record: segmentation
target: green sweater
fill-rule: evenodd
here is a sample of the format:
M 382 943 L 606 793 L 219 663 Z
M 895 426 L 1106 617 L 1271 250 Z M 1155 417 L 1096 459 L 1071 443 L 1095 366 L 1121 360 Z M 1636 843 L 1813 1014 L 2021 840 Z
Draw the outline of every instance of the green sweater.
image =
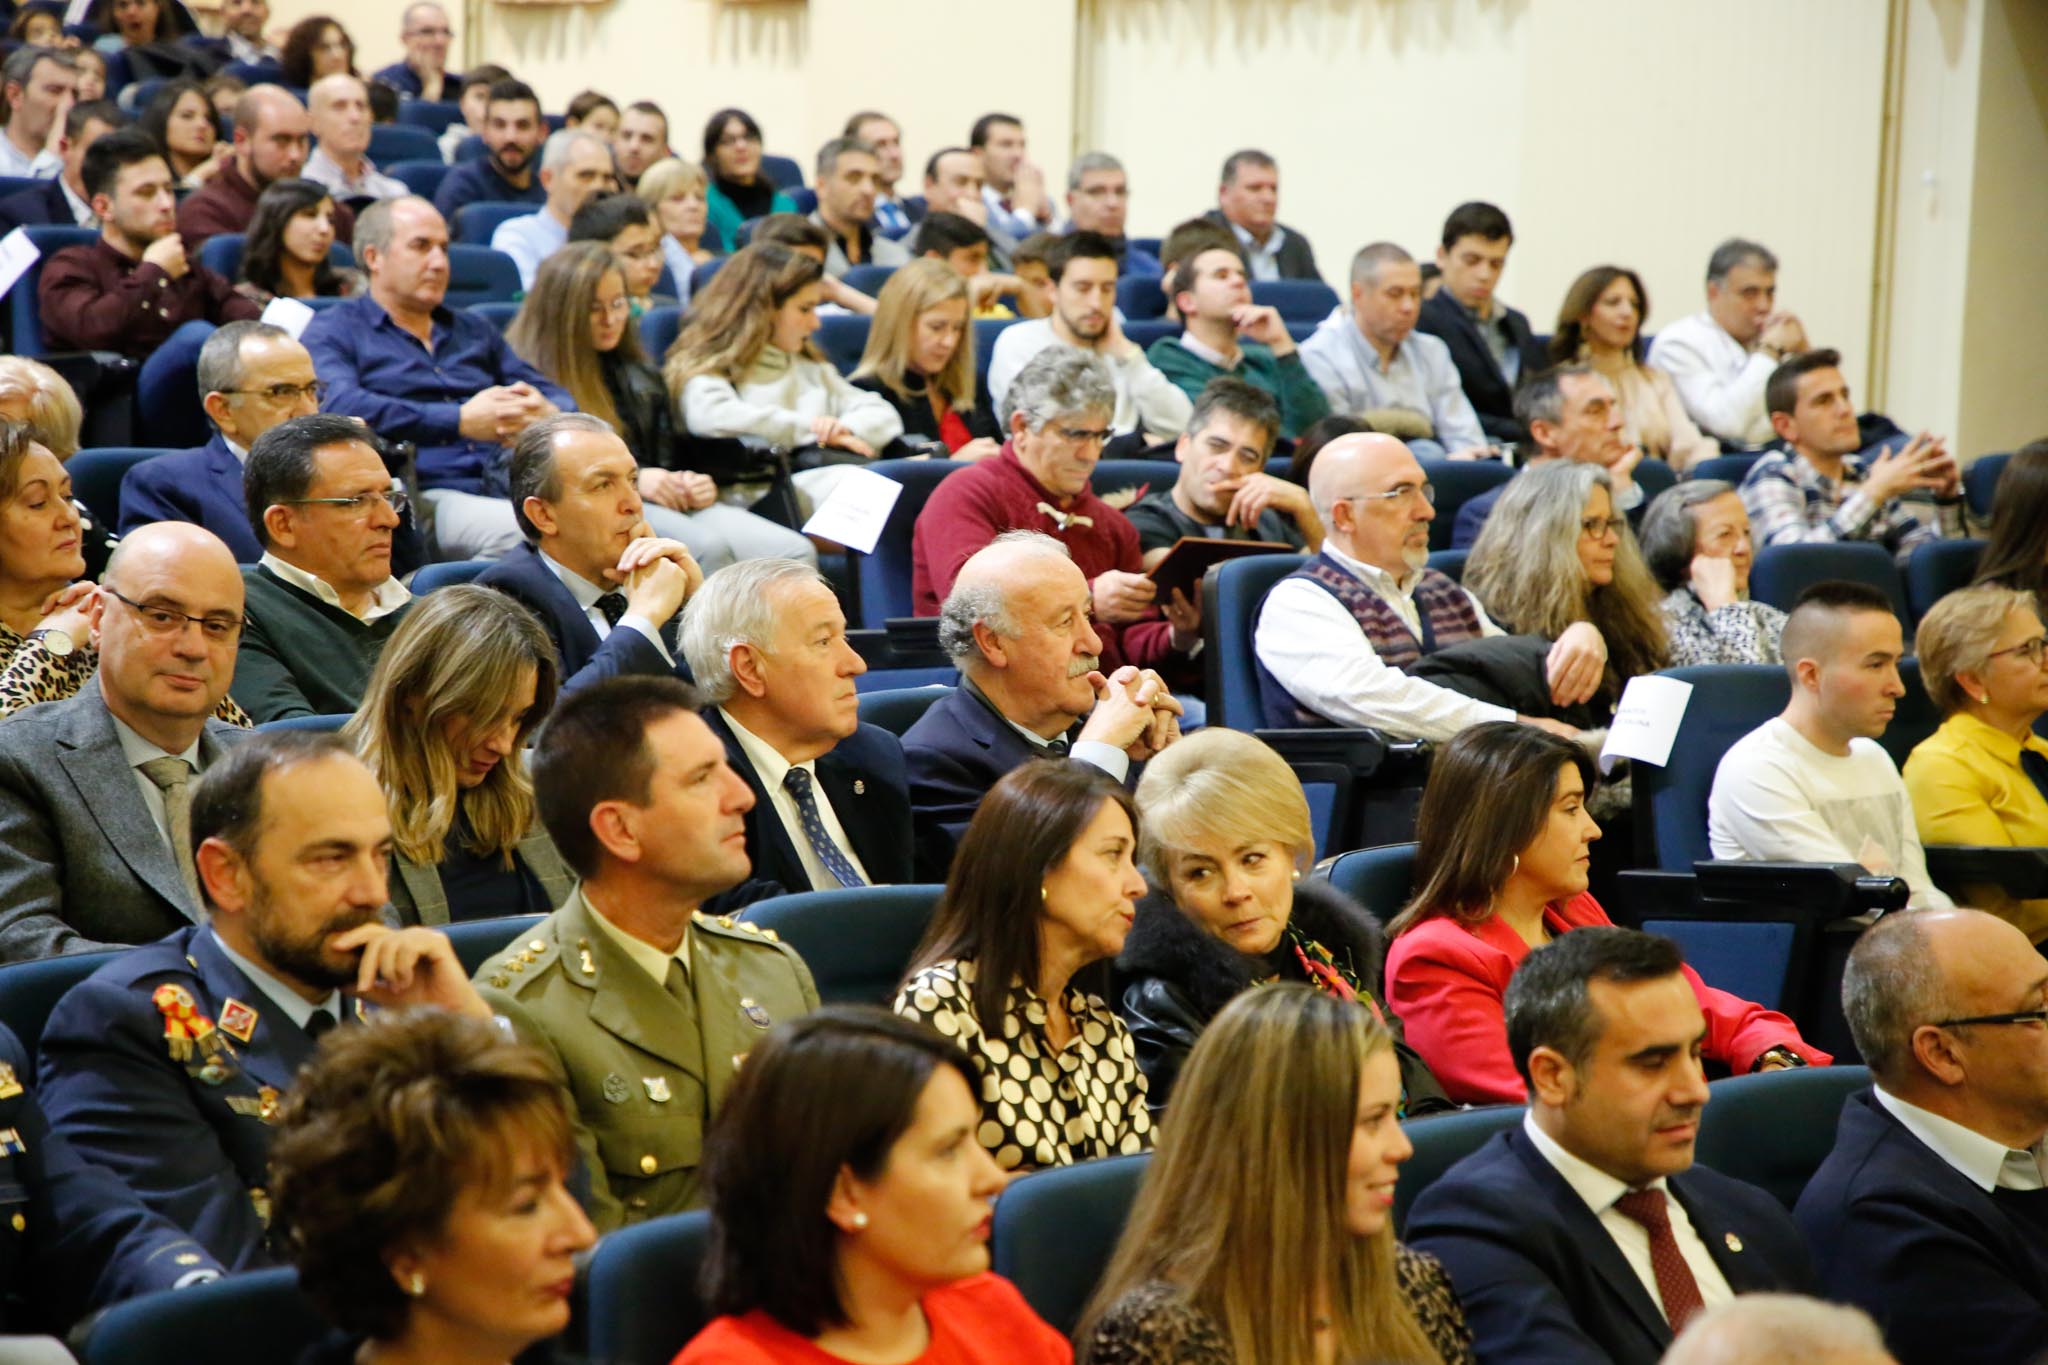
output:
M 1211 379 L 1228 374 L 1265 389 L 1276 398 L 1281 414 L 1280 436 L 1291 440 L 1315 422 L 1330 414 L 1328 399 L 1307 370 L 1298 350 L 1277 358 L 1269 346 L 1257 342 L 1240 341 L 1241 361 L 1234 371 L 1213 365 L 1182 345 L 1176 336 L 1156 340 L 1146 353 L 1151 364 L 1194 400 Z
M 351 713 L 358 709 L 381 648 L 409 612 L 410 603 L 368 624 L 280 579 L 265 567 L 245 568 L 246 619 L 230 694 L 259 723 L 299 715 Z

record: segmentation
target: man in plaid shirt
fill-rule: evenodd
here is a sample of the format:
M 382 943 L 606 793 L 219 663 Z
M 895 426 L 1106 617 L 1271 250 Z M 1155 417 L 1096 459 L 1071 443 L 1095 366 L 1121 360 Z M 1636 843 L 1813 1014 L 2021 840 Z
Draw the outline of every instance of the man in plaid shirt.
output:
M 1959 467 L 1941 439 L 1922 433 L 1902 448 L 1872 460 L 1859 455 L 1857 415 L 1835 351 L 1823 349 L 1794 356 L 1779 366 L 1766 384 L 1766 403 L 1774 429 L 1790 449 L 1788 453 L 1772 452 L 1756 462 L 1739 489 L 1760 547 L 1784 544 L 1864 541 L 1885 546 L 1902 567 L 1916 547 L 1939 538 L 1964 535 Z M 1932 526 L 1904 508 L 1900 497 L 1917 490 L 1933 494 L 1938 524 Z

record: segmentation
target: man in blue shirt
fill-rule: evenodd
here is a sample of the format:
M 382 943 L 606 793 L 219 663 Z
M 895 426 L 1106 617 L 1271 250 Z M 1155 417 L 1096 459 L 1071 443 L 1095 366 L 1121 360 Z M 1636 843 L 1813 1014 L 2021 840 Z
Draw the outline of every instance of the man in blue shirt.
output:
M 568 394 L 517 356 L 490 322 L 443 304 L 449 278 L 447 224 L 425 199 L 409 196 L 372 205 L 358 225 L 356 248 L 371 281 L 366 295 L 320 313 L 301 336 L 327 392 L 322 409 L 361 418 L 384 438 L 413 441 L 424 499 L 435 511 L 435 536 L 444 556 L 500 557 L 522 540 L 508 499 L 484 495 L 485 483 L 506 448 L 535 420 L 576 406 Z
M 540 178 L 547 199 L 536 213 L 506 220 L 497 227 L 489 245 L 511 257 L 518 268 L 523 288 L 530 291 L 541 262 L 568 242 L 571 219 L 584 204 L 613 185 L 613 160 L 610 148 L 594 134 L 580 129 L 565 129 L 549 138 L 542 152 Z
M 441 101 L 453 100 L 463 85 L 463 77 L 445 69 L 453 35 L 449 17 L 443 6 L 430 0 L 420 0 L 404 10 L 401 38 L 407 55 L 403 59 L 375 72 L 372 78 L 388 85 L 407 98 Z
M 537 95 L 524 82 L 508 79 L 491 85 L 482 136 L 487 155 L 456 165 L 443 180 L 434 197 L 434 205 L 446 221 L 453 222 L 460 207 L 473 202 L 511 202 L 543 204 L 547 194 L 536 173 L 534 164 L 547 132 Z

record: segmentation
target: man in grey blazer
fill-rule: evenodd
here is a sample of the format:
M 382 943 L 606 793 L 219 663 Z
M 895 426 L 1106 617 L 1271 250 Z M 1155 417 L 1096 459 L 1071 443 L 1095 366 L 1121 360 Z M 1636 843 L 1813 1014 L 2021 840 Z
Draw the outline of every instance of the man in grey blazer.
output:
M 230 550 L 211 532 L 190 523 L 159 523 L 140 528 L 121 541 L 89 606 L 92 647 L 98 648 L 100 671 L 71 699 L 30 707 L 0 725 L 0 963 L 151 942 L 199 918 L 188 837 L 190 780 L 245 734 L 212 718 L 232 679 L 244 603 L 241 577 Z M 45 646 L 85 648 L 89 642 L 45 640 Z

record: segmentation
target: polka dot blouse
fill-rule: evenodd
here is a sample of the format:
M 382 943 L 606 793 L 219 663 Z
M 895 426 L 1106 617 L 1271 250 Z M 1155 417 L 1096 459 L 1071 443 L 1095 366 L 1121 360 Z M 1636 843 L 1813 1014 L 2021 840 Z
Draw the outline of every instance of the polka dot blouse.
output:
M 1132 1039 L 1120 1017 L 1104 1000 L 1070 987 L 1065 1003 L 1075 1032 L 1064 1049 L 1056 1048 L 1046 1034 L 1046 1003 L 1027 987 L 1020 989 L 1023 1005 L 1004 1016 L 1002 1039 L 985 1036 L 974 1015 L 975 964 L 970 960 L 938 962 L 914 975 L 898 993 L 895 1013 L 919 1020 L 956 1041 L 970 1056 L 981 1079 L 979 1140 L 1006 1170 L 1027 1170 L 1150 1150 L 1155 1140 L 1144 1075 L 1137 1067 Z

